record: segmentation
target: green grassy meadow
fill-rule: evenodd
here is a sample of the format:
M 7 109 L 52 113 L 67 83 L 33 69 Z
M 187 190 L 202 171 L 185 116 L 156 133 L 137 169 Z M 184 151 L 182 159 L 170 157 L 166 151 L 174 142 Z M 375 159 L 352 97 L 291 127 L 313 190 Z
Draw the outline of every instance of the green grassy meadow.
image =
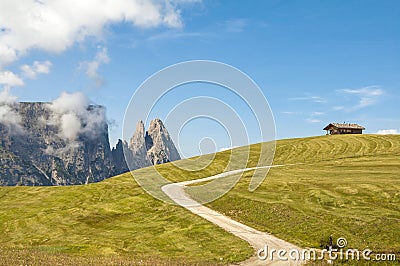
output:
M 304 163 L 302 164 L 271 169 L 263 184 L 254 192 L 249 192 L 247 188 L 252 172 L 246 172 L 234 189 L 219 199 L 209 204 L 210 207 L 236 220 L 301 246 L 319 248 L 332 234 L 334 238 L 345 237 L 348 242 L 348 248 L 369 249 L 376 253 L 397 253 L 397 264 L 400 258 L 400 136 L 384 136 L 364 135 L 362 136 L 327 136 L 297 140 L 278 141 L 276 163 Z
M 81 186 L 59 187 L 0 187 L 0 265 L 60 265 L 211 265 L 244 260 L 252 254 L 252 250 L 246 242 L 242 241 L 184 209 L 155 199 L 143 191 L 128 173 L 98 183 Z
M 55 265 L 57 261 L 64 265 L 207 265 L 231 263 L 247 259 L 253 252 L 248 244 L 180 207 L 172 205 L 156 199 L 146 193 L 128 173 L 98 183 L 81 186 L 59 187 L 0 187 L 0 265 Z M 238 221 L 304 247 L 318 247 L 330 236 L 346 238 L 351 248 L 369 248 L 375 252 L 391 252 L 400 254 L 400 135 L 338 135 L 276 141 L 274 165 L 297 164 L 288 166 L 272 168 L 259 188 L 253 192 L 248 192 L 248 185 L 253 172 L 249 171 L 237 177 L 239 181 L 232 190 L 208 206 Z M 144 168 L 132 172 L 137 179 L 154 185 L 153 189 L 156 194 L 163 182 L 155 172 L 174 182 L 202 178 L 226 171 L 265 164 L 271 158 L 260 155 L 263 143 L 161 165 L 155 168 Z M 187 187 L 188 194 L 202 199 L 195 187 Z M 257 171 L 256 175 L 265 175 L 265 171 Z
M 335 238 L 344 237 L 348 240 L 348 248 L 370 249 L 377 253 L 395 253 L 400 259 L 400 135 L 338 135 L 284 140 L 277 141 L 277 145 L 274 164 L 296 164 L 282 167 L 271 168 L 267 177 L 259 188 L 253 192 L 248 191 L 248 183 L 255 171 L 249 171 L 235 177 L 226 177 L 240 180 L 231 191 L 208 206 L 240 222 L 304 247 L 318 248 L 328 240 L 330 235 Z M 193 179 L 190 173 L 176 168 L 167 170 L 167 166 L 163 164 L 160 168 L 171 180 Z M 251 151 L 248 166 L 252 167 L 259 164 L 257 154 L 260 144 L 250 145 Z M 211 166 L 194 174 L 196 179 L 217 173 L 216 166 Z M 201 200 L 205 195 L 198 191 L 195 186 L 187 187 L 187 192 L 194 198 Z M 220 164 L 228 165 L 229 152 L 216 154 Z M 266 175 L 265 170 L 257 170 L 256 175 Z

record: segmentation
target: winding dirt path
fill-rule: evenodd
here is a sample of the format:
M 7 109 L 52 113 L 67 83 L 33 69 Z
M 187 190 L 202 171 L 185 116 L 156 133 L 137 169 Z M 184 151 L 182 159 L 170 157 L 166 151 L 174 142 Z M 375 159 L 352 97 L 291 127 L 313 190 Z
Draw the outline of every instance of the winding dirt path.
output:
M 300 265 L 304 263 L 303 261 L 290 260 L 289 251 L 295 249 L 301 252 L 302 248 L 266 233 L 257 230 L 234 220 L 198 203 L 187 195 L 184 190 L 185 186 L 215 179 L 259 168 L 269 168 L 267 167 L 256 167 L 230 171 L 206 178 L 169 184 L 162 187 L 163 192 L 175 202 L 179 205 L 215 224 L 232 234 L 248 242 L 253 247 L 255 251 L 253 256 L 247 260 L 238 265 Z M 282 255 L 289 260 L 285 261 L 279 260 L 277 252 L 274 253 L 274 260 L 271 260 L 270 256 L 265 260 L 260 260 L 257 256 L 257 252 L 261 249 L 265 249 L 265 245 L 268 245 L 268 253 L 270 253 L 272 249 L 278 250 L 282 249 L 287 251 L 286 255 Z M 280 167 L 285 165 L 275 165 L 269 167 Z

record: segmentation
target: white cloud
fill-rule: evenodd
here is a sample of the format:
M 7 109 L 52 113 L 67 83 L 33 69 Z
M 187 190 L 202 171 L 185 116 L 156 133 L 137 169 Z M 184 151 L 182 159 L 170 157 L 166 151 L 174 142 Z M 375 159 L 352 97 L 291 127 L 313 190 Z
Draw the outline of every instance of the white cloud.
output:
M 35 79 L 36 78 L 38 74 L 46 74 L 50 73 L 51 67 L 52 67 L 52 63 L 49 61 L 34 61 L 32 66 L 30 66 L 26 64 L 21 66 L 20 68 L 22 71 L 24 76 L 25 76 L 31 79 Z
M 315 116 L 320 116 L 326 114 L 323 112 L 313 112 L 312 115 Z
M 9 88 L 5 88 L 4 90 L 0 92 L 0 124 L 4 125 L 8 130 L 9 133 L 15 135 L 24 133 L 23 132 L 23 128 L 21 124 L 21 118 L 14 108 L 15 102 L 16 104 L 17 97 L 14 96 L 10 94 L 10 90 Z
M 86 75 L 90 78 L 95 81 L 96 85 L 96 86 L 100 87 L 103 83 L 103 79 L 104 78 L 99 75 L 98 70 L 101 64 L 108 64 L 110 60 L 108 54 L 107 48 L 105 47 L 99 47 L 100 50 L 97 53 L 92 61 L 85 61 L 81 62 L 79 68 L 85 71 Z
M 15 135 L 17 135 L 23 133 L 23 129 L 21 125 L 21 119 L 18 113 L 14 111 L 10 105 L 2 105 L 0 102 L 0 124 L 2 124 L 7 128 L 9 133 Z
M 78 136 L 81 131 L 82 123 L 79 117 L 85 113 L 89 105 L 89 101 L 83 93 L 79 92 L 68 94 L 70 93 L 63 92 L 60 97 L 51 102 L 48 107 L 52 111 L 52 115 L 47 123 L 58 126 L 59 128 L 59 136 L 64 139 L 72 141 L 76 140 Z
M 326 100 L 323 98 L 319 96 L 307 96 L 305 97 L 299 97 L 289 98 L 289 100 L 296 101 L 308 101 L 316 103 L 326 103 Z
M 89 106 L 89 101 L 85 95 L 83 93 L 79 92 L 72 93 L 62 92 L 61 95 L 50 104 L 50 108 L 53 112 L 62 114 L 71 112 L 82 113 L 86 111 L 88 104 Z
M 154 41 L 167 40 L 183 38 L 192 38 L 192 37 L 196 38 L 209 36 L 209 33 L 201 32 L 186 32 L 179 30 L 170 30 L 160 33 L 156 34 L 148 38 L 147 37 L 147 41 Z
M 160 26 L 175 27 L 182 27 L 181 11 L 176 7 L 180 4 L 194 1 L 172 0 L 162 0 L 157 2 L 149 0 L 105 0 L 100 2 L 96 0 L 63 0 L 43 1 L 19 0 L 17 1 L 0 1 L 0 68 L 16 60 L 22 55 L 26 54 L 31 49 L 36 49 L 58 53 L 63 51 L 77 42 L 81 42 L 90 36 L 101 38 L 105 27 L 113 23 L 126 22 L 131 23 L 136 26 L 144 28 Z
M 67 114 L 62 114 L 60 118 L 61 131 L 64 137 L 71 140 L 75 140 L 79 133 L 81 129 L 81 122 L 78 116 L 74 113 L 65 113 Z
M 309 117 L 305 120 L 309 123 L 318 123 L 323 122 L 319 119 L 315 117 L 319 117 L 325 115 L 325 113 L 324 112 L 320 112 L 316 111 L 317 112 L 312 112 Z
M 17 97 L 10 94 L 10 90 L 9 88 L 5 88 L 4 90 L 0 92 L 0 104 L 12 104 L 16 102 L 17 101 Z
M 2 67 L 2 66 L 7 65 L 12 62 L 18 59 L 17 58 L 16 50 L 8 46 L 4 45 L 0 42 L 0 71 Z M 0 26 L 1 27 L 1 23 Z M 1 28 L 0 29 L 1 31 Z
M 345 89 L 339 90 L 339 92 L 351 95 L 358 97 L 358 104 L 351 108 L 353 110 L 360 109 L 375 104 L 377 100 L 380 96 L 384 94 L 384 90 L 379 86 L 367 86 L 369 87 L 365 87 L 358 89 Z
M 310 123 L 318 123 L 323 122 L 321 120 L 313 118 L 308 118 L 306 121 Z
M 173 27 L 179 27 L 179 28 L 183 26 L 182 24 L 181 17 L 181 11 L 179 10 L 175 10 L 174 6 L 168 1 L 166 1 L 165 4 L 165 15 L 163 19 L 162 19 L 164 24 L 169 25 Z
M 333 109 L 334 111 L 338 111 L 343 110 L 346 108 L 343 106 L 334 106 Z
M 293 115 L 297 114 L 297 112 L 289 111 L 284 111 L 281 113 L 288 115 Z
M 400 131 L 396 129 L 381 129 L 383 130 L 378 130 L 376 134 L 381 134 L 385 135 L 390 134 L 400 134 Z
M 22 86 L 24 85 L 24 81 L 16 74 L 10 71 L 0 71 L 0 85 L 4 85 L 7 87 Z
M 59 126 L 59 136 L 64 139 L 72 142 L 76 140 L 80 134 L 84 134 L 89 137 L 95 137 L 100 132 L 104 132 L 100 129 L 106 124 L 105 108 L 98 108 L 90 107 L 90 103 L 87 97 L 82 92 L 69 93 L 63 92 L 57 99 L 50 103 L 48 107 L 52 111 L 52 115 L 47 123 L 53 125 Z

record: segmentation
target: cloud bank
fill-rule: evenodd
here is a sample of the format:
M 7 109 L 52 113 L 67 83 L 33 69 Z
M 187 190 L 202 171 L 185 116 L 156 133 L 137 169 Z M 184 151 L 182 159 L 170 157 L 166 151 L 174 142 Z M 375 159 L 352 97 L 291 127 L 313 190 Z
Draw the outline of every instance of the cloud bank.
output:
M 383 89 L 379 86 L 367 86 L 369 87 L 365 87 L 358 89 L 345 89 L 339 90 L 339 92 L 351 95 L 358 97 L 358 104 L 353 107 L 353 109 L 360 109 L 375 104 L 380 96 L 384 94 L 384 93 Z
M 7 88 L 17 86 L 22 86 L 24 85 L 24 81 L 17 75 L 14 73 L 10 71 L 0 71 L 0 85 L 4 85 Z
M 400 134 L 400 131 L 396 129 L 385 129 L 381 130 L 378 130 L 376 134 L 388 135 L 391 134 Z
M 7 128 L 8 132 L 12 135 L 16 135 L 24 133 L 23 128 L 21 125 L 21 118 L 17 112 L 15 111 L 14 106 L 16 103 L 17 97 L 11 95 L 9 91 L 9 88 L 7 88 L 0 92 L 0 124 L 4 125 Z
M 20 0 L 16 1 L 0 1 L 0 88 L 5 89 L 25 85 L 24 80 L 16 73 L 6 69 L 9 64 L 13 63 L 33 50 L 55 53 L 60 53 L 77 43 L 81 43 L 88 38 L 104 41 L 107 30 L 113 23 L 126 23 L 141 28 L 148 28 L 161 26 L 175 28 L 179 28 L 183 26 L 180 9 L 177 7 L 186 3 L 197 2 L 199 0 L 102 0 L 100 4 L 98 0 L 54 0 L 50 1 L 44 0 Z M 82 66 L 87 76 L 96 82 L 96 86 L 101 86 L 103 80 L 98 71 L 100 65 L 109 63 L 109 58 L 105 47 L 97 53 L 93 61 L 83 61 Z M 20 67 L 22 78 L 35 79 L 40 74 L 48 74 L 52 66 L 51 61 L 34 61 L 32 65 L 25 64 Z
M 308 101 L 316 103 L 326 103 L 327 101 L 327 100 L 319 96 L 307 96 L 305 97 L 297 97 L 289 98 L 289 100 L 294 101 Z
M 63 92 L 60 97 L 51 102 L 48 106 L 51 111 L 51 116 L 48 122 L 49 124 L 58 126 L 59 130 L 59 137 L 68 141 L 76 141 L 82 133 L 88 137 L 97 137 L 98 132 L 102 132 L 102 127 L 104 127 L 107 122 L 104 108 L 99 108 L 91 105 L 87 97 L 82 92 L 69 93 Z
M 38 61 L 34 61 L 32 66 L 26 64 L 21 66 L 20 68 L 23 73 L 24 76 L 31 79 L 35 79 L 39 74 L 49 74 L 52 66 L 52 63 L 49 61 L 41 61 L 43 62 Z
M 164 0 L 160 1 L 142 0 L 103 0 L 100 5 L 98 0 L 61 0 L 45 1 L 20 0 L 16 1 L 0 1 L 0 69 L 6 65 L 15 61 L 32 49 L 42 50 L 57 53 L 62 52 L 77 42 L 82 42 L 88 37 L 102 38 L 104 34 L 104 29 L 111 24 L 121 22 L 130 23 L 138 27 L 145 28 L 161 26 L 172 27 L 182 27 L 181 11 L 176 6 L 186 2 L 196 2 L 189 0 Z
M 99 50 L 96 54 L 95 57 L 92 61 L 84 61 L 80 63 L 79 69 L 80 69 L 84 70 L 86 75 L 91 79 L 94 81 L 96 86 L 99 87 L 104 83 L 104 79 L 103 78 L 98 72 L 98 70 L 101 64 L 107 64 L 111 61 L 108 55 L 108 51 L 106 47 L 99 47 L 98 46 Z

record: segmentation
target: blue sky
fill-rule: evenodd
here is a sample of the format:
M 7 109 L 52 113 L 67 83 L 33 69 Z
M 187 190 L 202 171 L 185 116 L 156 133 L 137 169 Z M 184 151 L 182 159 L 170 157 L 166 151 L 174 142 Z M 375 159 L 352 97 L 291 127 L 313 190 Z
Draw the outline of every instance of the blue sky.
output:
M 95 0 L 86 1 L 86 6 L 73 1 L 59 0 L 53 6 L 48 2 L 21 0 L 17 4 L 13 1 L 0 1 L 0 90 L 8 90 L 21 101 L 53 101 L 64 91 L 69 92 L 83 91 L 93 102 L 107 106 L 107 118 L 113 122 L 110 129 L 110 141 L 113 146 L 121 136 L 124 112 L 132 95 L 144 80 L 159 70 L 175 63 L 191 60 L 214 60 L 229 64 L 241 70 L 251 77 L 260 87 L 270 104 L 276 122 L 276 135 L 278 139 L 325 134 L 321 129 L 330 122 L 344 122 L 359 123 L 366 127 L 366 133 L 387 132 L 398 133 L 400 129 L 400 108 L 398 108 L 400 84 L 400 1 L 394 1 L 208 1 L 152 1 L 142 1 L 147 4 L 143 6 L 133 4 L 140 1 L 109 1 L 112 8 L 102 9 Z M 185 129 L 186 137 L 181 144 L 183 152 L 188 156 L 198 153 L 199 141 L 205 137 L 212 137 L 216 143 L 216 150 L 229 146 L 225 132 L 216 124 L 209 121 L 199 121 Z M 203 84 L 181 93 L 182 99 L 199 95 L 209 95 L 222 99 L 230 98 L 222 92 Z M 164 118 L 171 107 L 167 101 L 151 115 Z M 203 151 L 211 151 L 208 142 Z M 203 132 L 200 127 L 210 128 Z

